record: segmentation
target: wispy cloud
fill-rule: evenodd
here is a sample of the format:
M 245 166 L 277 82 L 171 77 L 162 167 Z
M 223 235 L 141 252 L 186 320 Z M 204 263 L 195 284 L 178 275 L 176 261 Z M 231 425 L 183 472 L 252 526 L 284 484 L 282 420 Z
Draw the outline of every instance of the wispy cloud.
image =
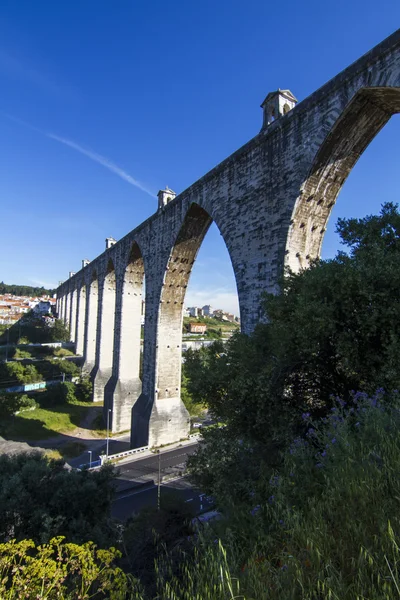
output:
M 0 48 L 0 71 L 6 76 L 26 82 L 33 85 L 54 96 L 58 96 L 65 100 L 76 100 L 79 95 L 76 90 L 62 82 L 56 82 L 52 76 L 38 70 L 29 64 L 27 59 L 21 60 Z
M 117 175 L 124 180 L 145 192 L 154 198 L 156 196 L 139 182 L 124 170 L 107 158 L 89 149 L 87 149 L 73 141 L 56 135 L 51 133 L 44 134 L 49 138 L 57 141 L 75 150 L 101 165 Z
M 118 176 L 125 181 L 143 191 L 152 197 L 156 197 L 154 193 L 149 190 L 140 182 L 108 158 L 80 145 L 74 141 L 40 129 L 12 115 L 2 112 L 5 117 L 49 138 L 62 144 L 67 146 L 106 168 L 110 171 Z

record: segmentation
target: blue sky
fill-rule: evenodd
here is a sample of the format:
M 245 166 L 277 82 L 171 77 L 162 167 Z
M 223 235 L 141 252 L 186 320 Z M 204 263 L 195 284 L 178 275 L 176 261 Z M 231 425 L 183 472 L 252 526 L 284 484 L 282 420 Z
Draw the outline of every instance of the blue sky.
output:
M 2 227 L 0 278 L 9 283 L 54 285 L 80 266 L 82 258 L 93 258 L 103 251 L 105 236 L 120 238 L 156 210 L 155 193 L 167 184 L 178 193 L 260 131 L 262 117 L 259 105 L 269 91 L 288 87 L 300 101 L 391 33 L 400 25 L 400 3 L 390 0 L 337 0 L 334 4 L 312 0 L 271 3 L 259 0 L 204 0 L 198 3 L 179 0 L 58 1 L 2 0 L 0 14 L 0 188 Z M 323 257 L 333 256 L 339 246 L 333 225 L 338 216 L 361 216 L 378 211 L 382 201 L 399 201 L 400 117 L 393 117 L 360 159 L 346 183 L 336 205 L 324 240 Z M 237 313 L 236 290 L 229 258 L 217 229 L 212 227 L 204 242 L 195 265 L 187 297 L 187 305 L 209 303 Z

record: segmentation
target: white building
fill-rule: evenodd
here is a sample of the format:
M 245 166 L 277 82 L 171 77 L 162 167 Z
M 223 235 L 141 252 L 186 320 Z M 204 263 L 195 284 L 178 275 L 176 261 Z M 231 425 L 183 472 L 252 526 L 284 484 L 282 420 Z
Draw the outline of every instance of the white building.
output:
M 203 314 L 204 316 L 211 317 L 213 313 L 213 309 L 212 309 L 211 305 L 204 305 L 202 308 Z

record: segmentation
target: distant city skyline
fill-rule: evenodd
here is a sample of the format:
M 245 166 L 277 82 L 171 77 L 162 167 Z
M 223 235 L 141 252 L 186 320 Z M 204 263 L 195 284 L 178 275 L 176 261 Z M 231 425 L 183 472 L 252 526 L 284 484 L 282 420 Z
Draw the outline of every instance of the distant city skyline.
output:
M 0 75 L 3 83 L 0 104 L 0 181 L 3 254 L 0 263 L 0 278 L 9 283 L 55 287 L 73 271 L 79 271 L 83 257 L 93 259 L 103 251 L 106 236 L 121 238 L 157 210 L 156 192 L 167 184 L 178 194 L 259 132 L 263 118 L 259 106 L 267 93 L 280 87 L 289 89 L 300 101 L 390 34 L 400 18 L 400 5 L 384 0 L 377 4 L 369 0 L 337 1 L 326 19 L 326 6 L 314 0 L 299 3 L 289 0 L 282 6 L 254 0 L 244 4 L 238 0 L 189 4 L 180 0 L 170 4 L 155 0 L 150 5 L 122 2 L 113 5 L 84 3 L 75 4 L 21 1 L 3 6 L 0 18 Z M 400 118 L 395 116 L 370 145 L 350 175 L 334 209 L 323 244 L 322 257 L 331 258 L 340 247 L 334 224 L 338 217 L 361 216 L 378 212 L 382 202 L 400 200 L 400 185 L 397 175 L 400 158 Z M 212 225 L 198 254 L 185 299 L 185 306 L 210 304 L 239 316 L 236 288 L 229 256 L 217 227 Z

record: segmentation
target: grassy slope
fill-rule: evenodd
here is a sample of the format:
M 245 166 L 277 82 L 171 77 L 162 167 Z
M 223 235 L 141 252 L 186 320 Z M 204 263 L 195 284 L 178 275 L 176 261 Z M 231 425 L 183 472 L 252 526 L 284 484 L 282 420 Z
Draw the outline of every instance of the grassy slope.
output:
M 78 427 L 91 405 L 85 402 L 77 402 L 73 403 L 67 403 L 60 405 L 56 405 L 50 408 L 38 408 L 32 411 L 27 411 L 0 422 L 0 435 L 6 438 L 10 438 L 24 441 L 46 439 L 61 433 L 68 433 Z

